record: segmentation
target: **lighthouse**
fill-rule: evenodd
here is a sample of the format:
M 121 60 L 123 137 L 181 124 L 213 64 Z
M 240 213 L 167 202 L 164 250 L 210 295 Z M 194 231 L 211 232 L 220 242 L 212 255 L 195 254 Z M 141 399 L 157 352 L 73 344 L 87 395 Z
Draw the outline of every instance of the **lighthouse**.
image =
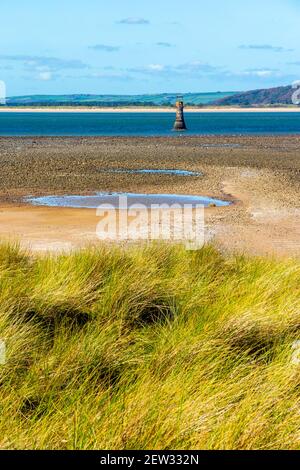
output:
M 173 130 L 178 131 L 187 130 L 184 118 L 184 105 L 182 97 L 178 97 L 176 103 L 176 119 L 173 128 Z

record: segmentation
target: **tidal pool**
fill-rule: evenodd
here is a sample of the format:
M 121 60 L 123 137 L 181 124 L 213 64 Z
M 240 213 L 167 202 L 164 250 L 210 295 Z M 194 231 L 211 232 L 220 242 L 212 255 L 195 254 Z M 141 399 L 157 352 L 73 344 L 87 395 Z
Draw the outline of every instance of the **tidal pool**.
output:
M 201 144 L 198 146 L 205 148 L 230 148 L 234 149 L 235 148 L 240 148 L 243 146 L 240 144 L 229 144 L 223 143 L 225 144 Z
M 227 206 L 231 204 L 230 202 L 209 197 L 193 195 L 169 194 L 149 194 L 127 193 L 111 193 L 99 192 L 92 195 L 74 195 L 54 196 L 28 197 L 24 201 L 36 206 L 60 207 L 79 208 L 85 208 L 94 209 L 103 204 L 107 204 L 111 205 L 115 208 L 127 208 L 126 204 L 128 205 L 137 204 L 141 204 L 150 209 L 154 204 L 169 204 L 167 205 L 178 204 L 180 205 L 189 204 L 195 205 L 200 204 L 206 207 L 211 206 L 215 206 L 219 207 L 223 206 Z
M 202 176 L 202 173 L 193 171 L 176 169 L 105 169 L 101 170 L 101 169 L 98 171 L 102 172 L 107 173 L 111 173 L 144 174 L 161 174 L 166 175 L 187 176 Z

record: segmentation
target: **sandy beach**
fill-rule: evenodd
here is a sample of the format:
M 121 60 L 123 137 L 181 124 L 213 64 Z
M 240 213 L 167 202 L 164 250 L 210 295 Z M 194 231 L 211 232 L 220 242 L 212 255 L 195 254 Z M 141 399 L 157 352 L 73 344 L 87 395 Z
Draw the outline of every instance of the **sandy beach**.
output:
M 99 112 L 104 113 L 126 113 L 130 112 L 135 113 L 164 113 L 175 112 L 175 107 L 148 107 L 144 106 L 138 107 L 75 107 L 71 106 L 61 107 L 12 107 L 0 106 L 0 112 L 8 112 L 12 113 L 21 112 L 39 112 L 37 113 L 45 112 L 58 113 L 56 112 L 73 113 L 77 112 L 88 113 L 95 113 Z M 300 106 L 288 107 L 251 107 L 247 108 L 237 107 L 193 107 L 185 106 L 185 113 L 221 113 L 219 112 L 232 113 L 236 112 L 243 113 L 263 113 L 270 112 L 274 113 L 283 112 L 300 112 Z
M 39 251 L 77 248 L 90 243 L 99 243 L 96 234 L 97 218 L 95 210 L 84 209 L 36 207 L 24 203 L 23 198 L 30 195 L 91 194 L 96 191 L 120 191 L 142 193 L 192 194 L 215 197 L 234 202 L 230 207 L 205 209 L 208 236 L 226 250 L 287 256 L 300 255 L 300 206 L 299 163 L 300 137 L 204 137 L 152 138 L 29 138 L 0 138 L 0 160 L 3 174 L 0 183 L 0 235 L 2 239 L 19 239 L 23 245 Z M 182 169 L 200 172 L 202 176 L 185 177 L 165 174 L 146 174 L 116 173 L 109 170 L 121 169 L 126 170 L 146 168 Z

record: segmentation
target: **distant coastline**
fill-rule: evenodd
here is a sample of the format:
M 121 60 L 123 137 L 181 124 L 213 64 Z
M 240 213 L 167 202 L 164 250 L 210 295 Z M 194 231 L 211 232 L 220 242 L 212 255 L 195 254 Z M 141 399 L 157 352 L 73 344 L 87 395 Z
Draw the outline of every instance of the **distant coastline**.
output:
M 133 107 L 93 107 L 85 106 L 87 107 L 79 106 L 41 106 L 43 107 L 19 106 L 14 107 L 0 106 L 0 113 L 7 112 L 13 113 L 20 112 L 67 112 L 72 113 L 76 112 L 81 113 L 95 113 L 99 112 L 104 113 L 128 113 L 132 112 L 137 113 L 164 113 L 175 112 L 175 107 L 159 107 L 161 106 L 153 107 L 145 106 Z M 300 106 L 260 107 L 242 107 L 224 106 L 215 107 L 217 106 L 197 107 L 195 106 L 191 107 L 187 106 L 185 109 L 185 113 L 216 113 L 220 112 L 227 113 L 234 113 L 238 112 L 242 113 L 257 112 L 263 113 L 270 112 L 300 112 Z

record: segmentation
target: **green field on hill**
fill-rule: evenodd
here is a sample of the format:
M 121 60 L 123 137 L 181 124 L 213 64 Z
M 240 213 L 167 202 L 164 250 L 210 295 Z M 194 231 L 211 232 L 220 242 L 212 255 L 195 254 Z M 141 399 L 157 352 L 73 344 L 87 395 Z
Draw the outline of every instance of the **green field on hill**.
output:
M 177 97 L 177 93 L 164 93 L 166 94 L 122 95 L 86 95 L 82 94 L 74 95 L 38 95 L 20 96 L 7 98 L 7 105 L 12 106 L 165 106 L 174 105 Z M 234 95 L 236 92 L 217 92 L 215 93 L 187 93 L 182 95 L 186 105 L 204 105 Z

